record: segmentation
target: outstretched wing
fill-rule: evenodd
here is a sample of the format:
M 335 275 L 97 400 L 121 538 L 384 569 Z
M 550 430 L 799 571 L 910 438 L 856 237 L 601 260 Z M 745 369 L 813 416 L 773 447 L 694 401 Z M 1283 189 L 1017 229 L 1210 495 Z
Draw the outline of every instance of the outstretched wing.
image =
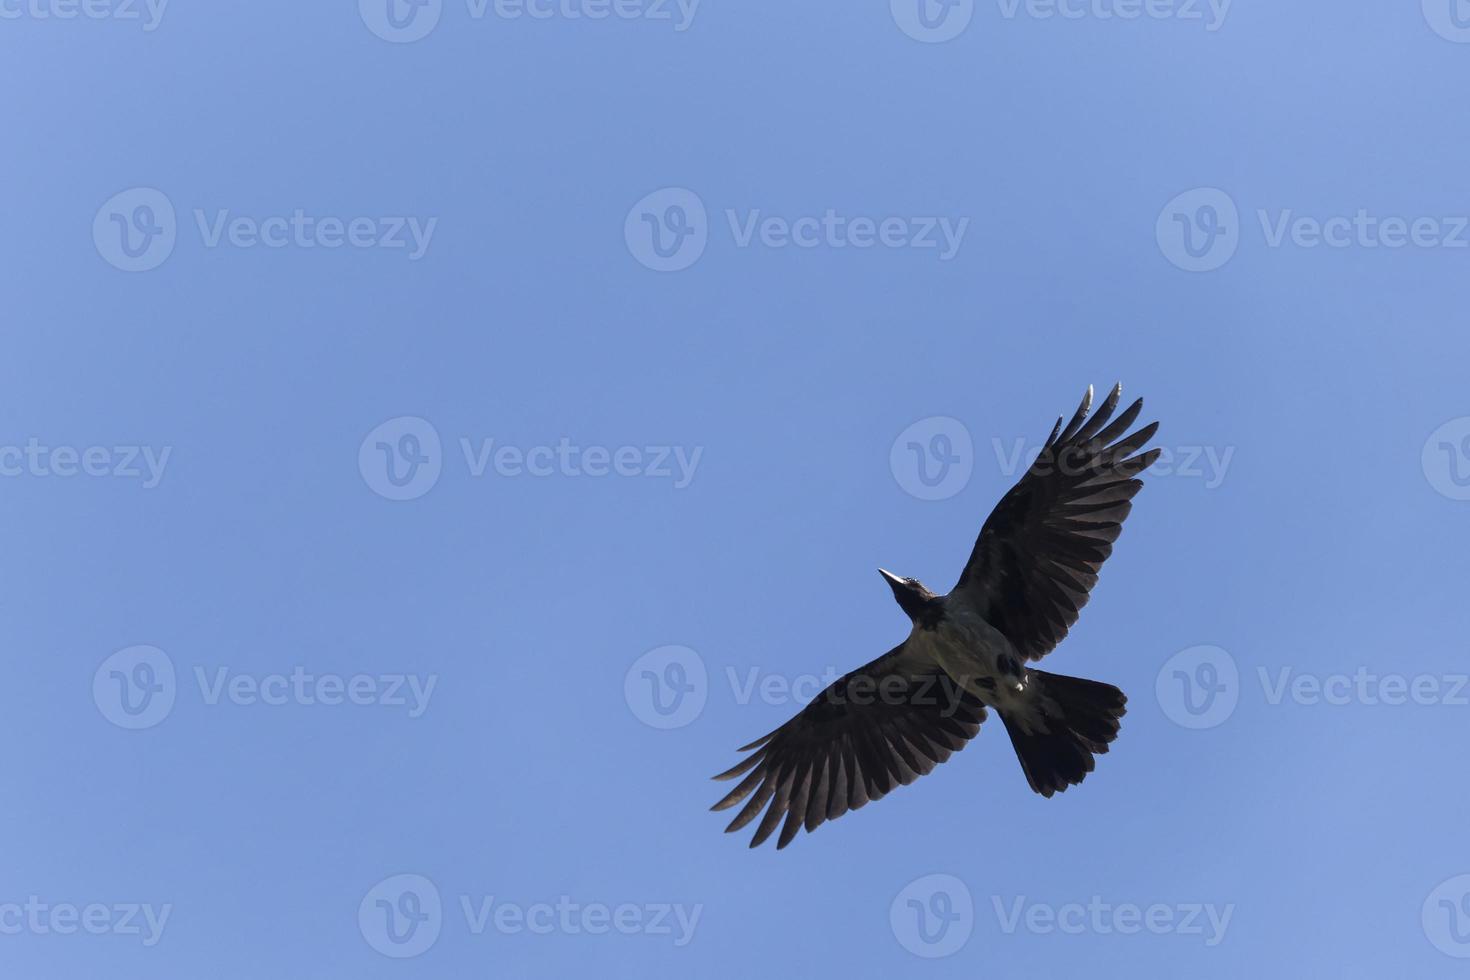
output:
M 1143 408 L 1140 398 L 1104 429 L 1122 394 L 1118 384 L 1091 418 L 1086 417 L 1094 397 L 1091 386 L 1065 430 L 1060 418 L 1036 461 L 988 516 L 955 591 L 967 595 L 981 616 L 1003 633 L 1027 660 L 1040 659 L 1063 639 L 1083 608 L 1143 482 L 1136 477 L 1154 463 L 1160 450 L 1137 453 L 1155 434 L 1157 421 L 1125 436 Z
M 838 679 L 781 728 L 737 751 L 753 753 L 735 767 L 713 778 L 724 781 L 749 773 L 713 810 L 725 810 L 751 797 L 726 830 L 734 833 L 766 809 L 749 846 L 761 845 L 785 817 L 777 846 L 784 849 L 804 824 L 808 832 L 930 772 L 977 734 L 986 712 L 981 702 L 956 684 L 931 660 L 905 655 L 903 644 L 876 660 Z

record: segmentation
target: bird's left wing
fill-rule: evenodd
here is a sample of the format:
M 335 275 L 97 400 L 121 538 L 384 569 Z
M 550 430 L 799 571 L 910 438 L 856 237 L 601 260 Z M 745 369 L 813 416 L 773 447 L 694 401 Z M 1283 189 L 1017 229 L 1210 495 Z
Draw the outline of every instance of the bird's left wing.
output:
M 1140 398 L 1108 425 L 1122 393 L 1118 385 L 1089 419 L 1093 390 L 1089 387 L 1078 410 L 1064 429 L 1060 418 L 1035 462 L 988 516 L 954 592 L 966 597 L 985 620 L 1002 632 L 1026 659 L 1035 661 L 1053 649 L 1076 621 L 1131 509 L 1131 500 L 1143 486 L 1139 475 L 1157 460 L 1159 449 L 1140 452 L 1157 430 L 1156 422 L 1128 432 L 1142 411 Z
M 956 684 L 933 661 L 906 654 L 903 645 L 834 682 L 784 726 L 737 751 L 753 753 L 715 780 L 728 780 L 749 773 L 713 810 L 725 810 L 754 794 L 726 829 L 734 833 L 766 809 L 749 846 L 761 845 L 785 817 L 777 846 L 784 849 L 803 825 L 809 831 L 930 772 L 977 734 L 986 712 L 981 702 Z

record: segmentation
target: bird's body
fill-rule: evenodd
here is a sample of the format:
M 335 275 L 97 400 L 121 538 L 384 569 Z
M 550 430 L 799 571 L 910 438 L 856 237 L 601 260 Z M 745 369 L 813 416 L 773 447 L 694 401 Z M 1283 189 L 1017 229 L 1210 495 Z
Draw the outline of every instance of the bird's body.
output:
M 765 811 L 750 846 L 762 844 L 785 818 L 777 848 L 785 847 L 803 825 L 809 831 L 931 771 L 977 734 L 989 708 L 1001 716 L 1031 789 L 1047 797 L 1081 781 L 1117 734 L 1127 698 L 1114 686 L 1026 667 L 1059 644 L 1085 604 L 1142 483 L 1137 477 L 1157 458 L 1158 450 L 1139 452 L 1157 429 L 1156 423 L 1126 434 L 1141 410 L 1140 399 L 1107 426 L 1121 393 L 1118 385 L 1090 419 L 1091 388 L 1065 430 L 1060 419 L 1035 462 L 987 518 L 959 581 L 949 593 L 938 596 L 916 580 L 881 572 L 912 625 L 907 639 L 881 657 L 837 680 L 785 725 L 742 749 L 752 754 L 716 779 L 744 778 L 714 809 L 725 809 L 751 797 L 726 830 L 739 830 Z

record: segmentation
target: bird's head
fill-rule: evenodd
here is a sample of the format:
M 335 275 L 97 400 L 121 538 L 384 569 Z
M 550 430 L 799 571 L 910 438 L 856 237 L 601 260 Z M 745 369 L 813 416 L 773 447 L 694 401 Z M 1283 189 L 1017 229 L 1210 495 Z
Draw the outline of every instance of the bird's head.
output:
M 878 570 L 893 591 L 895 599 L 911 620 L 917 622 L 933 609 L 937 598 L 931 591 L 916 579 L 909 577 L 900 577 L 882 569 Z

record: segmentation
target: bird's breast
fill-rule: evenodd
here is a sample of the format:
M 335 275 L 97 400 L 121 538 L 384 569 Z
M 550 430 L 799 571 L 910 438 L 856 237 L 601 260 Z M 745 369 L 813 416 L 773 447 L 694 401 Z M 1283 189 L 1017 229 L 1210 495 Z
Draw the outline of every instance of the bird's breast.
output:
M 915 630 L 910 642 L 917 643 L 955 681 L 987 703 L 1002 704 L 1020 695 L 1024 688 L 1024 669 L 1013 647 L 1006 637 L 978 615 L 963 608 L 951 606 L 933 630 Z

